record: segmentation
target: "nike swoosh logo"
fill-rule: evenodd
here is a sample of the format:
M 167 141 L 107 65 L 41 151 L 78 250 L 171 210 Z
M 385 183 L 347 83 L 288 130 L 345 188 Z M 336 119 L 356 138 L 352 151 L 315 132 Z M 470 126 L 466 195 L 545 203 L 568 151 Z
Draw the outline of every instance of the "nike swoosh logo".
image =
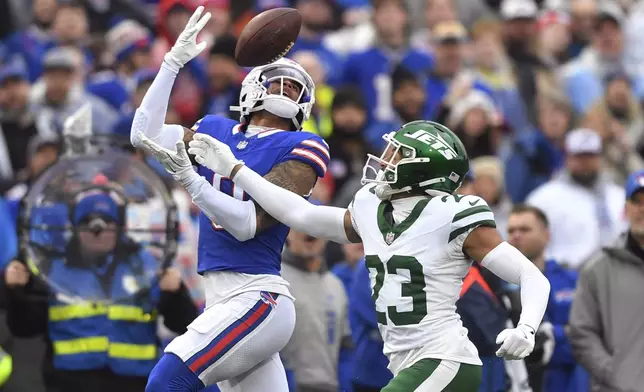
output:
M 472 206 L 476 205 L 479 201 L 478 199 L 474 201 L 475 202 L 469 201 L 470 206 L 471 205 Z

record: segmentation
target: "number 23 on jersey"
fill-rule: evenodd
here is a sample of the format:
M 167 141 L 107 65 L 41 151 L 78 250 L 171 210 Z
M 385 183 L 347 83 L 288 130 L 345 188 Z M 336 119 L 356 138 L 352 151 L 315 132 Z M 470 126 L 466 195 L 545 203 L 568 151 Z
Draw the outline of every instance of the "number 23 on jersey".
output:
M 408 311 L 399 311 L 396 305 L 388 306 L 383 313 L 377 310 L 378 323 L 388 325 L 387 315 L 393 325 L 400 326 L 416 324 L 420 323 L 427 314 L 427 305 L 424 274 L 422 265 L 415 257 L 394 255 L 384 262 L 377 256 L 371 255 L 365 257 L 367 267 L 370 271 L 372 286 L 372 297 L 376 305 L 381 293 L 385 297 L 385 303 L 394 303 L 399 304 L 401 298 L 411 298 L 412 309 Z M 381 292 L 386 279 L 391 279 L 394 274 L 406 282 L 398 284 L 388 283 L 385 294 Z M 375 280 L 371 272 L 375 270 Z M 403 272 L 408 270 L 408 277 Z

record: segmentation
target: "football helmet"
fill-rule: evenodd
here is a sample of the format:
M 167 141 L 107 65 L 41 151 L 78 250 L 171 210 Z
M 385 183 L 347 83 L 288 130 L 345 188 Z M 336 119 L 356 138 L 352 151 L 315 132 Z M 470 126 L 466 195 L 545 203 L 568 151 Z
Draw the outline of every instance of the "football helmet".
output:
M 301 130 L 303 123 L 309 118 L 315 99 L 315 85 L 309 74 L 296 62 L 286 58 L 282 58 L 270 64 L 254 68 L 243 80 L 239 100 L 239 106 L 231 106 L 231 110 L 240 112 L 240 123 L 249 124 L 251 113 L 265 110 L 275 115 L 292 121 L 295 130 Z M 284 80 L 296 82 L 300 87 L 300 94 L 296 102 L 284 94 Z M 280 94 L 268 94 L 269 84 L 278 80 L 281 86 Z
M 436 122 L 420 120 L 408 123 L 404 125 L 399 129 L 383 136 L 388 145 L 380 158 L 368 153 L 368 159 L 363 169 L 362 184 L 373 183 L 377 184 L 375 189 L 376 195 L 382 199 L 387 199 L 394 194 L 415 190 L 422 190 L 431 195 L 442 195 L 455 193 L 462 183 L 469 169 L 469 159 L 464 146 L 459 138 L 450 129 Z

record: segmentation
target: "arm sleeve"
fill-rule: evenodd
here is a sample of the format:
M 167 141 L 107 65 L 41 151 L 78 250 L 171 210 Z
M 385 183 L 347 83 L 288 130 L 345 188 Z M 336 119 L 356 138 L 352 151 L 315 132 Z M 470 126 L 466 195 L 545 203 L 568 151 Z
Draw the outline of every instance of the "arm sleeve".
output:
M 162 146 L 169 149 L 173 149 L 177 141 L 183 138 L 183 127 L 179 125 L 164 125 L 169 100 L 174 82 L 178 72 L 174 70 L 164 62 L 163 62 L 159 72 L 145 95 L 139 108 L 136 110 L 130 134 L 131 141 L 134 146 L 139 144 L 139 134 L 142 133 L 153 141 Z
M 296 194 L 271 183 L 263 178 L 248 167 L 243 166 L 232 180 L 243 188 L 266 212 L 279 221 L 295 230 L 303 232 L 315 237 L 327 239 L 339 243 L 349 243 L 344 225 L 344 217 L 347 209 L 327 206 L 315 206 L 302 197 Z
M 548 302 L 550 288 L 550 284 L 547 279 L 532 262 L 525 257 L 521 252 L 507 242 L 502 242 L 487 254 L 482 260 L 481 265 L 486 268 L 499 277 L 510 283 L 520 285 L 521 291 L 521 299 L 522 309 L 519 324 L 525 324 L 532 328 L 536 332 L 543 318 Z
M 597 299 L 597 284 L 594 274 L 594 268 L 586 268 L 580 275 L 569 319 L 569 341 L 576 359 L 588 370 L 592 377 L 609 386 L 613 370 L 612 357 L 606 349 L 602 339 L 602 332 L 603 328 L 599 306 Z
M 182 183 L 192 198 L 194 202 L 208 218 L 214 221 L 239 241 L 243 242 L 254 237 L 256 233 L 256 211 L 254 202 L 250 200 L 245 201 L 236 199 L 217 190 L 202 177 L 198 173 L 194 172 Z

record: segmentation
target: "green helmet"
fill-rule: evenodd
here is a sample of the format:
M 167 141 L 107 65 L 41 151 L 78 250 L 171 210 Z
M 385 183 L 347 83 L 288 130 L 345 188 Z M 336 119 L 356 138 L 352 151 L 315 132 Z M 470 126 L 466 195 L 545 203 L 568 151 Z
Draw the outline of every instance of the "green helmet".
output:
M 436 122 L 419 120 L 411 122 L 404 125 L 396 131 L 382 136 L 388 143 L 387 147 L 380 157 L 369 154 L 367 162 L 363 170 L 362 184 L 371 183 L 386 185 L 391 189 L 384 193 L 389 195 L 414 190 L 422 190 L 427 192 L 436 191 L 451 194 L 455 193 L 462 183 L 469 169 L 469 159 L 461 140 L 450 129 Z

